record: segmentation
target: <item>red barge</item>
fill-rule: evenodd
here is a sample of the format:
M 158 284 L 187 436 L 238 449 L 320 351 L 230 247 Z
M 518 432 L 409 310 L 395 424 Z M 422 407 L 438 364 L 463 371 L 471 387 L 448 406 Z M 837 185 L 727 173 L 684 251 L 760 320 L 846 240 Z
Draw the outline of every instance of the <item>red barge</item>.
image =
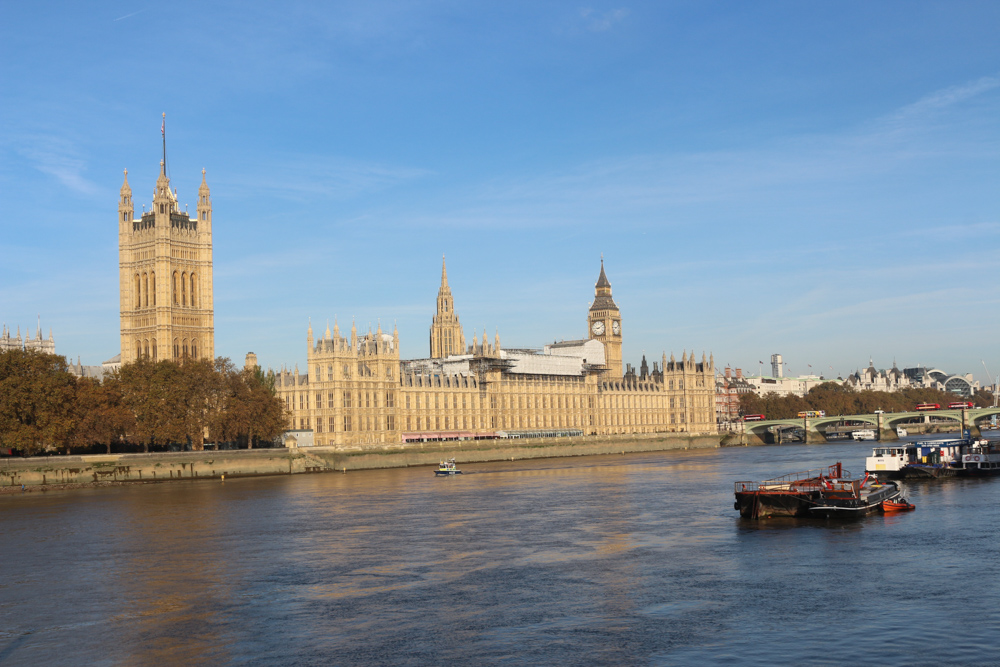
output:
M 742 481 L 735 483 L 735 507 L 743 518 L 757 519 L 772 517 L 848 517 L 861 516 L 883 510 L 883 502 L 895 502 L 900 496 L 900 489 L 894 481 L 880 482 L 874 477 L 867 474 L 862 479 L 855 479 L 839 462 L 826 468 L 788 474 L 780 477 L 760 482 Z

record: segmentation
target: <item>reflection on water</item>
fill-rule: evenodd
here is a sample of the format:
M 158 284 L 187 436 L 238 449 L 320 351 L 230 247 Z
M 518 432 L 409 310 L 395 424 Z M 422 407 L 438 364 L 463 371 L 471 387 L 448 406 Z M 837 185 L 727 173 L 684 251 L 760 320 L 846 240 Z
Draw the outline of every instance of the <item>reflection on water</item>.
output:
M 438 479 L 426 468 L 259 479 L 201 481 L 0 497 L 0 661 L 4 664 L 422 664 L 439 662 L 533 664 L 841 664 L 847 656 L 865 656 L 892 664 L 983 664 L 991 662 L 998 644 L 984 628 L 997 627 L 997 480 L 953 480 L 907 485 L 917 511 L 850 522 L 780 519 L 756 522 L 741 519 L 733 508 L 732 481 L 767 477 L 842 461 L 848 469 L 861 470 L 870 446 L 851 444 L 749 448 L 463 465 L 465 475 Z

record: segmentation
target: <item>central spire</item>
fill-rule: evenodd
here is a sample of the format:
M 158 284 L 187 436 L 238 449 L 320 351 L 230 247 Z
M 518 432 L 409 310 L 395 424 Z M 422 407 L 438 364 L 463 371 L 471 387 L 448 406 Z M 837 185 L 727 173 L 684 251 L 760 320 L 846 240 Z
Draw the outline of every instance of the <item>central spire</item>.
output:
M 442 268 L 441 285 L 440 292 L 445 293 L 450 292 L 450 288 L 448 284 L 447 275 L 447 271 L 446 266 L 445 257 L 443 254 L 442 259 Z

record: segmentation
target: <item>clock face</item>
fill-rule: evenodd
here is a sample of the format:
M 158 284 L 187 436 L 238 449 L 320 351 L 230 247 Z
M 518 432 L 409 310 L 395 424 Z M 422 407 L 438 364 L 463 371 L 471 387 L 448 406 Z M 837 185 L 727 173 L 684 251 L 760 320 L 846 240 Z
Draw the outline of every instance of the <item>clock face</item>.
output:
M 592 332 L 596 335 L 602 335 L 605 330 L 605 324 L 601 321 L 595 321 L 592 325 Z
M 612 330 L 615 335 L 619 335 L 621 330 L 620 323 L 619 321 L 613 321 L 612 326 Z

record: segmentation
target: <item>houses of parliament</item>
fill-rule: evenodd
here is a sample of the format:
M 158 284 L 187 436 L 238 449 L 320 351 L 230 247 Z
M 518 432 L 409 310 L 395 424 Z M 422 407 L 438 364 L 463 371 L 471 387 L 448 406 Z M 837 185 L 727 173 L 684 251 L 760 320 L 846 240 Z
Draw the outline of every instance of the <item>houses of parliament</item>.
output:
M 378 445 L 431 440 L 677 432 L 714 434 L 714 361 L 685 353 L 680 360 L 665 355 L 649 369 L 644 356 L 638 370 L 622 363 L 623 321 L 602 261 L 592 304 L 587 314 L 587 338 L 544 345 L 541 349 L 503 348 L 499 336 L 466 341 L 456 309 L 444 262 L 429 338 L 429 355 L 426 359 L 400 360 L 398 331 L 341 331 L 337 323 L 318 336 L 307 328 L 307 372 L 283 370 L 276 375 L 276 392 L 286 405 L 290 430 L 312 432 L 314 445 Z M 120 283 L 121 364 L 145 359 L 213 359 L 215 355 L 212 240 L 212 204 L 204 169 L 194 217 L 181 210 L 176 190 L 171 190 L 167 169 L 165 131 L 163 154 L 151 204 L 137 217 L 127 170 L 120 191 L 118 211 Z M 257 364 L 250 352 L 247 365 Z
M 359 332 L 354 324 L 343 334 L 336 323 L 317 337 L 310 324 L 307 333 L 307 372 L 282 370 L 276 377 L 276 390 L 288 409 L 290 429 L 312 432 L 315 445 L 392 444 L 413 441 L 680 432 L 697 434 L 716 433 L 714 410 L 714 361 L 685 353 L 680 360 L 665 357 L 650 370 L 644 357 L 639 370 L 622 366 L 623 322 L 602 262 L 592 304 L 587 315 L 588 338 L 545 345 L 542 349 L 503 348 L 498 335 L 466 344 L 444 266 L 429 338 L 428 359 L 400 360 L 398 330 Z

